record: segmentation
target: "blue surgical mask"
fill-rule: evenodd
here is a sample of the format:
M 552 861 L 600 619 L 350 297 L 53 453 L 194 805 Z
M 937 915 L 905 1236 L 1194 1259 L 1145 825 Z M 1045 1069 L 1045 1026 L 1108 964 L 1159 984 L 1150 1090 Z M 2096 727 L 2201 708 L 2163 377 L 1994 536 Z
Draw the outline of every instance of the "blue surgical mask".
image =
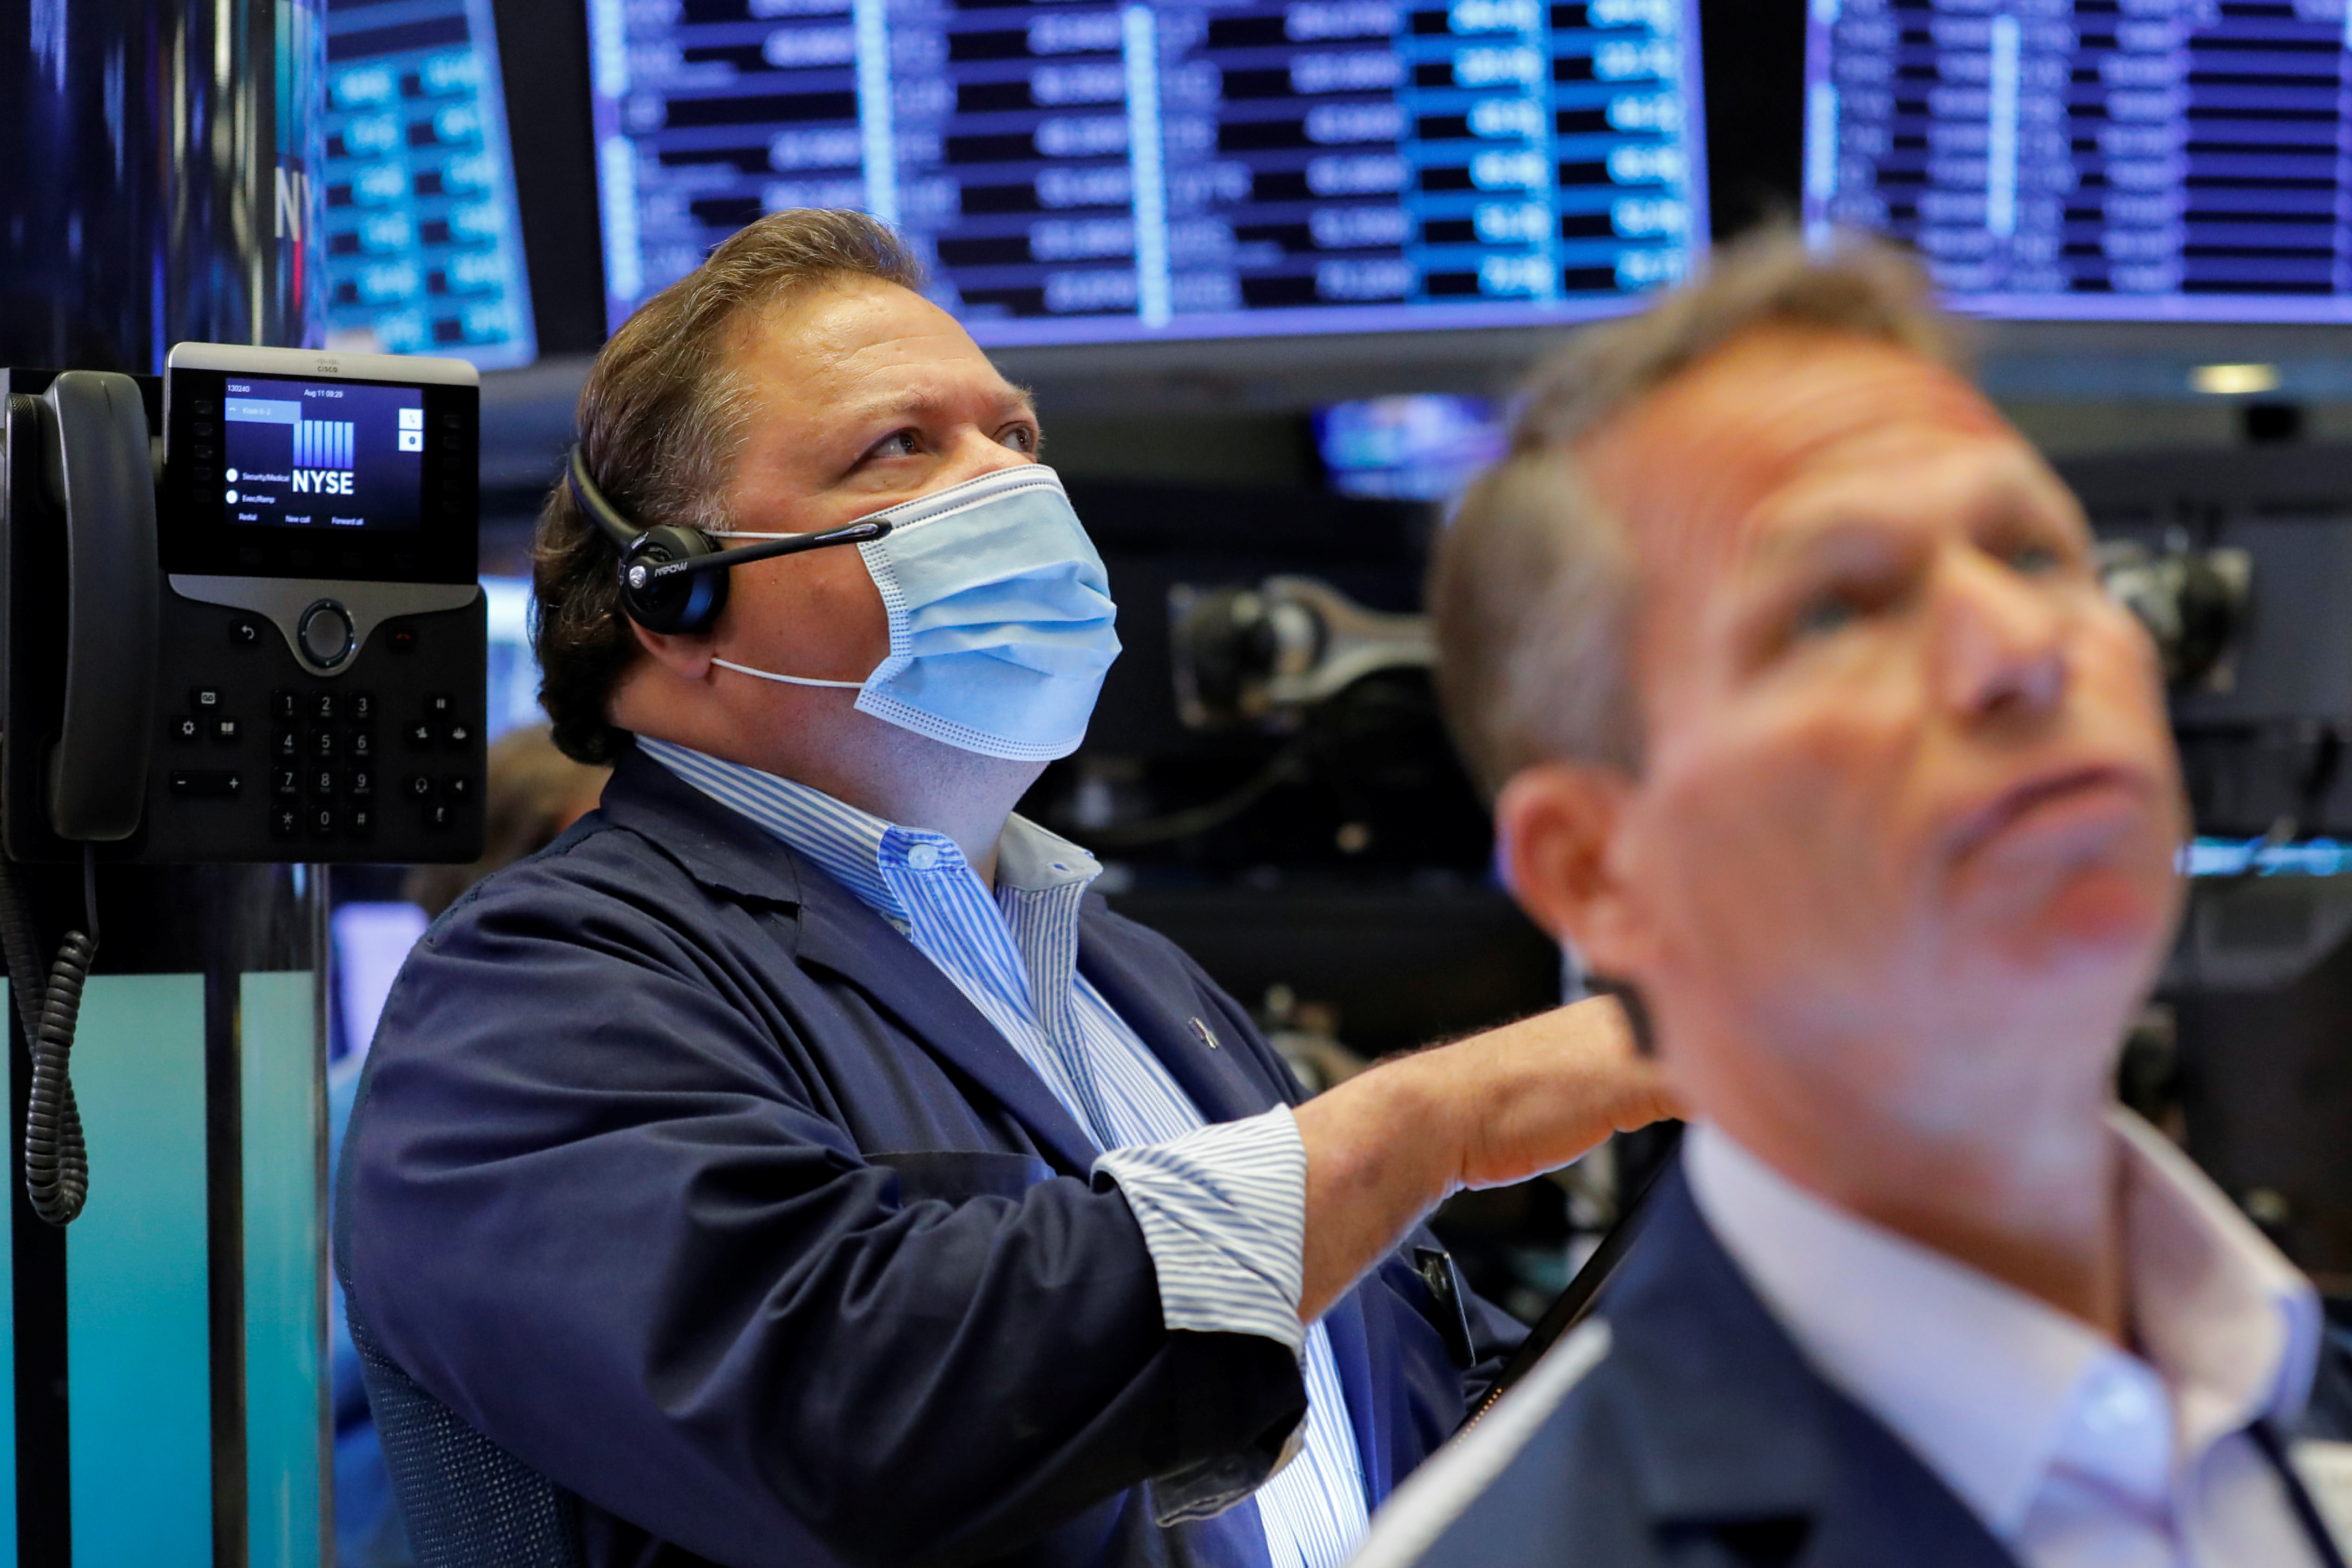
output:
M 857 710 L 969 752 L 1012 760 L 1047 760 L 1069 755 L 1081 742 L 1107 669 L 1120 652 L 1105 568 L 1052 468 L 1024 463 L 873 514 L 894 524 L 887 536 L 858 547 L 886 607 L 890 640 L 888 656 L 862 681 L 829 680 L 774 673 L 720 659 L 712 662 L 735 672 L 790 684 L 856 689 Z

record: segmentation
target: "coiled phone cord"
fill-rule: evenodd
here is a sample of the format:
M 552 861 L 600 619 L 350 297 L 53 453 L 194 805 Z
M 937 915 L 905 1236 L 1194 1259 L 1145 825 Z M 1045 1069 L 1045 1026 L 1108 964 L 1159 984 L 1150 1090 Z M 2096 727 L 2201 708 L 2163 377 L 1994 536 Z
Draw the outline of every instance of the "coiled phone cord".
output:
M 43 982 L 37 942 L 27 902 L 13 865 L 0 859 L 0 946 L 33 1062 L 24 1146 L 26 1196 L 38 1217 L 61 1227 L 81 1213 L 88 1193 L 88 1152 L 69 1074 L 69 1063 L 82 993 L 98 949 L 94 848 L 86 845 L 83 868 L 86 931 L 68 931 Z

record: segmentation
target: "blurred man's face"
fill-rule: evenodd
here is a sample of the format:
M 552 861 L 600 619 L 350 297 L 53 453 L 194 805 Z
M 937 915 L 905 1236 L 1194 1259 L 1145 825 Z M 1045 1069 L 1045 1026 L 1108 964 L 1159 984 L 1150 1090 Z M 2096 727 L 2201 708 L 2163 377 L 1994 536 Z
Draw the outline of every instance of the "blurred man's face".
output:
M 2135 620 L 2101 593 L 2080 509 L 2027 444 L 1961 379 L 1892 346 L 1777 331 L 1741 339 L 1594 433 L 1578 453 L 1597 495 L 1629 523 L 1643 588 L 1633 666 L 1647 742 L 1643 775 L 1618 788 L 1604 854 L 1617 904 L 1581 931 L 1594 963 L 1643 983 L 1659 1015 L 1669 1059 L 1727 1034 L 1766 1038 L 1811 1071 L 1902 1079 L 1928 1109 L 1947 1071 L 2042 1073 L 2049 1034 L 2089 1033 L 2081 1068 L 2093 1075 L 2148 980 L 2176 910 L 2175 852 L 2185 824 L 2152 647 Z M 1703 1081 L 1741 1068 L 1687 1058 L 1676 1069 Z M 1955 1047 L 1940 1068 L 1916 1048 L 1924 1039 Z

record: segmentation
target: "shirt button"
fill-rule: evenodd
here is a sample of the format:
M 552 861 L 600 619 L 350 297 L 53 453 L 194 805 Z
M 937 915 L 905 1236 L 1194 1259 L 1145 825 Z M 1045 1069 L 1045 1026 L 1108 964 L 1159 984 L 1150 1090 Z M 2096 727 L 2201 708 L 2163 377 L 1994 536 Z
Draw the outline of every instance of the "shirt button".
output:
M 909 847 L 906 854 L 906 864 L 917 870 L 930 870 L 939 864 L 940 857 L 937 847 L 929 844 L 919 843 Z
M 2108 1434 L 2125 1431 L 2146 1424 L 2158 1417 L 2156 1404 L 2147 1388 L 2127 1373 L 2111 1369 L 2098 1377 L 2091 1388 L 2084 1419 L 2092 1431 Z

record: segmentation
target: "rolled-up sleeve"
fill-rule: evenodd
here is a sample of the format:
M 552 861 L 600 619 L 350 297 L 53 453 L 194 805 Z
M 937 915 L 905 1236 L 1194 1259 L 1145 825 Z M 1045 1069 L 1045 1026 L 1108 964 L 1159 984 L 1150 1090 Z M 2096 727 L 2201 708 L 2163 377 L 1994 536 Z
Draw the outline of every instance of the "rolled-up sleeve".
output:
M 1296 1355 L 1307 1332 L 1297 1313 L 1302 1291 L 1307 1155 L 1292 1110 L 1279 1106 L 1257 1116 L 1205 1127 L 1168 1142 L 1118 1150 L 1099 1157 L 1092 1169 L 1097 1186 L 1113 1183 L 1128 1201 L 1156 1270 L 1164 1324 L 1167 1330 L 1252 1334 L 1276 1341 Z

